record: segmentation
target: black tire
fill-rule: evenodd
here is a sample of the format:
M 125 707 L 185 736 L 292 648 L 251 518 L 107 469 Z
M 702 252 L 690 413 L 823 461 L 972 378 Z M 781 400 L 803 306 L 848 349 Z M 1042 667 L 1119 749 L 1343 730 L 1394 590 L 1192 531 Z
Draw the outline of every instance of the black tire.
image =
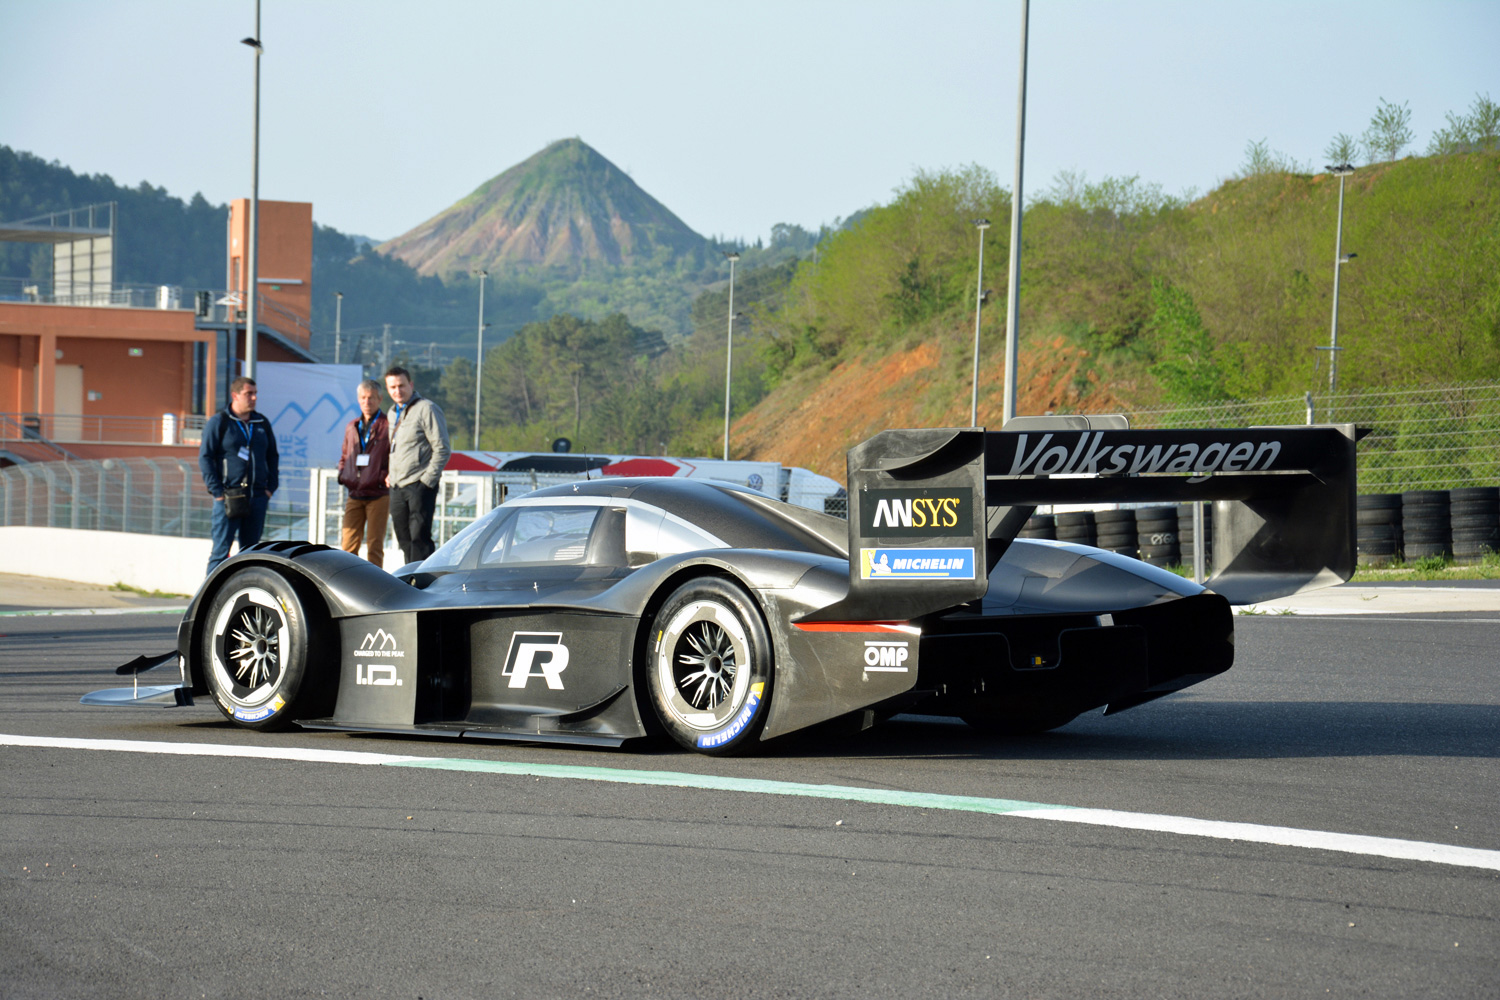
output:
M 324 658 L 311 656 L 316 640 L 307 607 L 298 592 L 286 578 L 264 567 L 250 567 L 230 575 L 208 604 L 201 649 L 204 677 L 213 699 L 227 719 L 239 726 L 264 731 L 286 728 L 294 719 L 317 717 L 331 712 L 333 678 L 323 674 Z
M 769 711 L 773 678 L 773 652 L 764 617 L 750 596 L 739 585 L 719 577 L 701 577 L 684 583 L 669 596 L 654 619 L 648 649 L 647 682 L 653 709 L 664 730 L 681 746 L 706 754 L 723 756 L 746 753 L 755 747 Z

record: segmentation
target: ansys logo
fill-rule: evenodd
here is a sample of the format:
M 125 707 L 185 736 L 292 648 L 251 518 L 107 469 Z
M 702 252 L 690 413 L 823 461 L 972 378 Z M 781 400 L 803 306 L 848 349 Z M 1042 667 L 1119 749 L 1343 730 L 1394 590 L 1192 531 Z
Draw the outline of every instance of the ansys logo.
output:
M 860 515 L 861 531 L 864 536 L 927 537 L 942 536 L 969 537 L 974 531 L 972 488 L 964 487 L 916 489 L 872 489 L 860 493 Z
M 509 677 L 509 688 L 525 688 L 530 678 L 536 675 L 544 678 L 550 690 L 564 690 L 561 674 L 569 662 L 569 650 L 562 642 L 562 633 L 516 632 L 512 637 L 502 674 Z
M 397 639 L 382 628 L 367 634 L 360 646 L 352 654 L 360 661 L 356 663 L 356 685 L 403 686 L 394 663 L 368 663 L 369 658 L 389 660 L 404 658 L 404 650 L 397 648 Z

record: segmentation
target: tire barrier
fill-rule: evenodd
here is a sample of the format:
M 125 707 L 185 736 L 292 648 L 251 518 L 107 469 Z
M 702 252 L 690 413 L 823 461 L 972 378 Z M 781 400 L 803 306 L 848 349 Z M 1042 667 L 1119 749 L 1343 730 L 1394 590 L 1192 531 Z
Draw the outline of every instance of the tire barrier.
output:
M 1372 494 L 1358 496 L 1356 516 L 1357 565 L 1380 567 L 1402 559 L 1402 543 L 1403 503 L 1401 494 Z
M 1178 541 L 1182 559 L 1184 565 L 1191 567 L 1193 562 L 1194 539 L 1193 512 L 1194 505 L 1190 503 L 1177 504 L 1178 534 Z M 1213 504 L 1205 502 L 1203 506 L 1204 552 L 1205 569 L 1212 569 L 1212 544 Z
M 1093 546 L 1097 541 L 1095 511 L 1074 511 L 1072 512 L 1060 512 L 1055 515 L 1056 535 L 1058 540 Z
M 1136 524 L 1134 511 L 1129 509 L 1123 510 L 1100 510 L 1094 512 L 1096 535 L 1095 545 L 1100 548 L 1134 558 L 1138 555 Z
M 1474 563 L 1480 561 L 1487 553 L 1500 552 L 1500 487 L 1453 488 L 1450 492 L 1450 503 L 1452 550 L 1455 561 L 1462 563 Z
M 1447 558 L 1452 557 L 1450 505 L 1449 493 L 1445 490 L 1415 490 L 1402 492 L 1402 551 L 1406 560 L 1411 561 L 1436 556 Z
M 1179 565 L 1181 561 L 1181 553 L 1178 540 L 1178 520 L 1176 507 L 1141 507 L 1135 511 L 1137 539 L 1141 559 L 1149 564 L 1160 567 Z
M 1041 515 L 1033 514 L 1027 521 L 1022 530 L 1018 533 L 1018 537 L 1025 538 L 1056 540 L 1057 535 L 1054 515 L 1047 514 Z

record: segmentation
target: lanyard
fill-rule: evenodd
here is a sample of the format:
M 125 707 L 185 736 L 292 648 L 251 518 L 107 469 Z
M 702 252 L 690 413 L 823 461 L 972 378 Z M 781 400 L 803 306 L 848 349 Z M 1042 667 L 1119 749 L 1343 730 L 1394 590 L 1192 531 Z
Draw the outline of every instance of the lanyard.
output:
M 379 413 L 367 421 L 363 421 L 357 425 L 357 431 L 360 441 L 360 449 L 362 453 L 368 449 L 368 442 L 371 435 L 372 437 L 374 424 L 380 417 Z
M 242 422 L 236 417 L 234 421 L 236 425 L 241 431 L 245 438 L 248 447 L 253 441 L 253 430 L 248 426 L 248 422 Z
M 393 428 L 399 426 L 402 414 L 403 411 L 408 404 L 399 404 L 394 407 L 395 417 L 393 424 Z

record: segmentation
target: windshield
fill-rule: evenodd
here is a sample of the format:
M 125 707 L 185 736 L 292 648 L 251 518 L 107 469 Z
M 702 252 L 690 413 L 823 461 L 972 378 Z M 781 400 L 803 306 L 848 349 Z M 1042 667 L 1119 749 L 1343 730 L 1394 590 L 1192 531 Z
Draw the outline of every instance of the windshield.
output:
M 500 517 L 509 512 L 504 508 L 498 508 L 472 522 L 451 538 L 423 562 L 420 567 L 424 571 L 431 572 L 454 569 L 460 564 L 476 542 L 494 523 Z

